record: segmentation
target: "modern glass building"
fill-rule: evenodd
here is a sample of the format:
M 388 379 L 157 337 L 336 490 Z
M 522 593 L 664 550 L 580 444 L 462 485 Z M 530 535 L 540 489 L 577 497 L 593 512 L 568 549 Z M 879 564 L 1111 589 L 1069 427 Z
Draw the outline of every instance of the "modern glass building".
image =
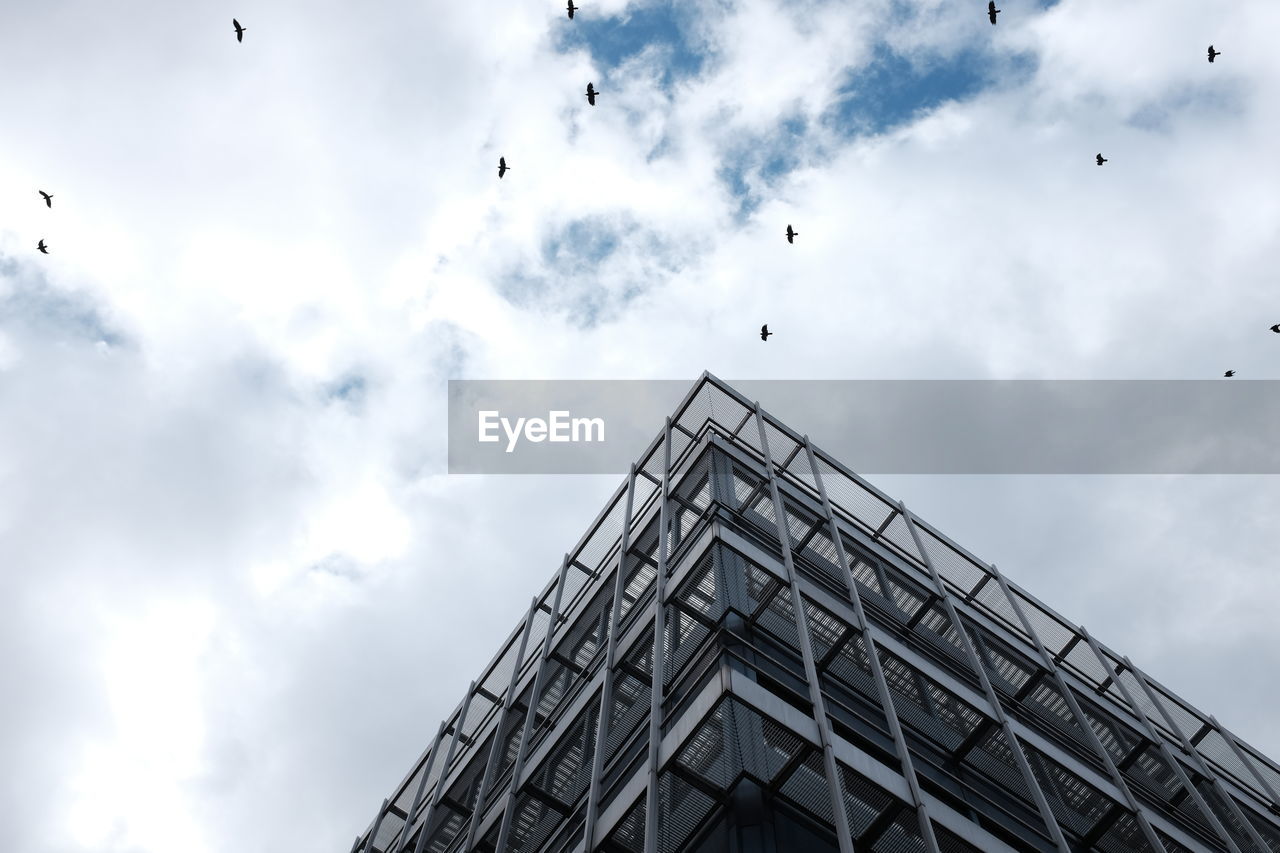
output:
M 1280 851 L 1280 767 L 1129 662 L 712 376 L 702 376 L 482 673 L 351 849 L 371 853 L 472 851 L 745 851 L 876 851 L 882 853 L 989 851 Z

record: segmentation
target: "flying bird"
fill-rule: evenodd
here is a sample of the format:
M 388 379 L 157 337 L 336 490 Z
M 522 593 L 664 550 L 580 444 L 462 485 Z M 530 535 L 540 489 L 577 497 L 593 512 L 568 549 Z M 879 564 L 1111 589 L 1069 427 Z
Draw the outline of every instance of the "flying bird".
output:
M 1096 154 L 1096 165 L 1101 166 L 1106 162 L 1108 162 L 1108 159 L 1103 157 L 1101 153 Z
M 510 170 L 505 161 L 505 157 L 501 156 L 500 155 L 498 171 L 498 175 L 500 179 L 504 176 L 505 172 Z
M 586 95 L 588 101 L 590 105 L 594 106 L 596 97 L 599 92 L 593 88 L 593 85 L 590 81 L 587 86 Z
M 1212 64 L 1215 60 L 1216 56 L 1221 54 L 1221 51 L 1216 51 L 1212 44 L 1208 48 L 1208 61 Z
M 775 334 L 775 333 L 769 331 L 767 324 L 761 326 L 760 336 L 763 341 L 767 342 L 769 336 Z
M 988 16 L 991 24 L 996 26 L 997 20 L 997 15 L 1003 10 L 996 9 L 994 0 L 989 0 L 988 7 Z
M 237 20 L 233 18 L 233 24 L 238 42 L 242 42 L 243 34 L 247 28 L 243 27 Z
M 574 6 L 573 0 L 568 0 L 567 7 L 568 17 L 571 21 L 574 17 L 574 13 L 579 7 Z
M 38 190 L 39 193 L 43 198 L 46 203 L 47 207 L 51 207 L 52 194 L 46 192 L 41 190 Z
M 1270 330 L 1276 333 L 1280 333 L 1280 323 L 1270 326 Z
M 47 248 L 45 243 L 43 239 L 40 239 L 38 243 L 37 248 L 41 253 L 48 254 Z
M 794 244 L 794 237 L 798 236 L 799 232 L 795 232 L 792 227 L 792 225 L 788 224 L 786 232 L 786 237 L 789 244 Z
M 1235 370 L 1227 370 L 1224 374 L 1224 378 L 1232 378 L 1235 374 Z

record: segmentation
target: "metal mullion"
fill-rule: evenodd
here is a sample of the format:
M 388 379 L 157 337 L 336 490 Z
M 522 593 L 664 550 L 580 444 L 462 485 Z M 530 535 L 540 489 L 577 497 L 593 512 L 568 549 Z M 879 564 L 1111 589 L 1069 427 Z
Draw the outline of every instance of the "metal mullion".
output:
M 604 749 L 607 743 L 610 713 L 613 699 L 614 668 L 616 663 L 617 636 L 622 600 L 625 590 L 625 574 L 626 554 L 630 546 L 630 531 L 632 518 L 636 465 L 632 463 L 628 477 L 626 507 L 619 551 L 617 572 L 606 647 L 603 681 L 586 810 L 584 836 L 584 850 L 588 853 L 592 850 L 598 817 L 601 777 L 603 771 Z
M 1272 800 L 1270 808 L 1275 812 L 1280 805 L 1280 799 L 1275 790 L 1255 766 L 1255 762 L 1249 759 L 1232 733 L 1220 724 L 1214 716 L 1210 715 L 1210 722 L 1227 743 L 1241 762 L 1251 773 L 1260 784 L 1265 792 Z
M 448 724 L 448 717 L 440 725 L 425 762 L 422 774 L 409 810 L 407 814 L 406 821 L 400 837 L 394 849 L 399 853 L 403 851 L 409 840 L 409 833 L 413 823 L 430 774 L 439 753 L 439 748 Z
M 1062 853 L 1070 853 L 1070 848 L 1022 749 L 1021 744 L 1014 731 L 978 655 L 968 630 L 960 619 L 955 607 L 924 545 L 911 514 L 903 502 L 899 502 L 898 507 L 937 591 L 940 596 L 948 617 L 962 644 L 972 667 L 976 672 L 1006 739 L 1009 750 L 1021 772 L 1053 841 Z
M 513 767 L 507 799 L 503 813 L 498 840 L 495 849 L 498 853 L 505 851 L 511 826 L 517 793 L 539 704 L 539 695 L 557 626 L 570 557 L 566 553 L 559 573 L 551 612 L 536 674 L 534 680 L 516 758 Z
M 1163 703 L 1159 701 L 1145 674 L 1132 665 L 1131 661 L 1125 656 L 1124 661 L 1155 706 L 1159 709 L 1172 731 L 1177 734 L 1185 750 L 1237 820 L 1261 853 L 1269 853 L 1271 848 L 1262 838 L 1253 824 L 1242 813 L 1229 792 L 1182 730 L 1175 722 Z
M 837 838 L 841 853 L 853 853 L 854 848 L 844 803 L 842 784 L 832 745 L 833 734 L 817 673 L 804 603 L 797 582 L 797 573 L 793 562 L 784 504 L 778 489 L 778 472 L 771 456 L 761 408 L 756 402 L 755 413 L 765 465 L 765 471 L 775 511 L 775 519 L 794 612 L 797 624 L 799 644 L 808 683 L 812 709 L 818 728 Z
M 659 750 L 660 746 L 665 660 L 665 592 L 667 568 L 670 485 L 670 443 L 672 419 L 667 417 L 664 429 L 664 460 L 660 494 L 658 531 L 659 535 L 657 572 L 654 583 L 654 631 L 651 674 L 651 697 L 648 752 L 648 776 L 646 794 L 646 810 L 645 853 L 657 853 L 657 842 L 659 818 L 658 795 Z
M 1124 778 L 1079 705 L 1072 691 L 1017 600 L 1013 595 L 1005 578 L 992 563 L 989 568 L 1029 637 L 1031 638 L 1046 668 L 1055 681 L 1079 726 L 1086 734 L 1095 752 L 1102 760 L 1113 781 L 1123 794 L 1130 810 L 1134 813 L 1145 838 L 1155 851 L 1161 851 L 1165 849 Z
M 1147 730 L 1149 738 L 1153 741 L 1187 793 L 1195 802 L 1206 820 L 1232 853 L 1242 853 L 1222 824 L 1203 799 L 1198 790 L 1192 785 L 1179 760 L 1175 757 L 1166 740 L 1158 731 L 1142 707 L 1136 701 L 1121 679 L 1115 678 L 1114 682 L 1125 700 Z M 1115 669 L 1109 662 L 1094 638 L 1081 626 L 1080 634 L 1088 644 L 1105 671 L 1111 672 Z
M 466 842 L 466 849 L 470 850 L 474 846 L 475 835 L 483 813 L 490 783 L 503 747 L 503 737 L 510 711 L 513 704 L 520 673 L 519 665 L 513 667 L 511 678 L 493 736 L 493 740 L 474 807 Z M 532 600 L 527 616 L 516 656 L 516 662 L 523 661 L 527 644 L 540 599 L 535 596 Z
M 862 604 L 857 582 L 852 573 L 851 566 L 843 546 L 842 535 L 810 442 L 806 435 L 803 441 L 826 517 L 831 527 L 832 537 L 845 583 L 848 589 L 869 665 L 907 784 L 913 800 L 922 834 L 930 851 L 938 853 L 939 848 L 914 766 L 879 657 L 876 642 Z
M 461 738 L 471 700 L 477 685 L 473 680 L 469 686 L 457 719 L 457 723 L 446 754 L 445 760 L 430 803 L 423 818 L 423 825 L 413 852 L 422 853 L 431 830 L 436 813 L 445 788 L 448 774 L 457 745 Z
M 375 845 L 376 837 L 386 813 L 389 803 L 389 799 L 384 799 L 381 805 L 368 837 L 368 851 L 373 852 Z

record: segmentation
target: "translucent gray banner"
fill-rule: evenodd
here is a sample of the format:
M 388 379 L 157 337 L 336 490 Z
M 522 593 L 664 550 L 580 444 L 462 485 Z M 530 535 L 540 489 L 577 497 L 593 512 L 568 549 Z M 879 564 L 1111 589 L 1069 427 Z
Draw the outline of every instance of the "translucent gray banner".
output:
M 813 442 L 860 474 L 1280 474 L 1280 380 L 970 380 L 750 380 L 728 384 L 785 424 L 808 434 Z M 450 380 L 449 385 L 448 471 L 454 474 L 624 474 L 658 434 L 693 386 L 687 381 L 597 380 Z M 739 424 L 720 424 L 731 431 Z

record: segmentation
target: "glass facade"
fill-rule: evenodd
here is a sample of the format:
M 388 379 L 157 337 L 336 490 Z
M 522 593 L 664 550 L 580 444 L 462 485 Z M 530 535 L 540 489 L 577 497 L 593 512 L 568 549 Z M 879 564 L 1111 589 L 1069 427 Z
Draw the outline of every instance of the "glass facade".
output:
M 703 375 L 462 701 L 350 850 L 354 853 L 593 851 L 876 851 L 882 853 L 993 851 L 1213 851 L 1280 853 L 1280 767 L 1169 690 L 714 377 Z

